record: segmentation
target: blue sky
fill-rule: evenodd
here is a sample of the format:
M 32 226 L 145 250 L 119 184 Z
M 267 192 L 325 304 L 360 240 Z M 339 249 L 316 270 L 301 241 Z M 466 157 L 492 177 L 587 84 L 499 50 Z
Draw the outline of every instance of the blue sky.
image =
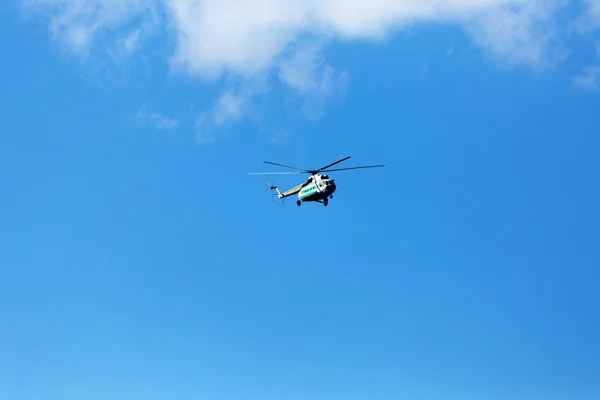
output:
M 0 203 L 0 400 L 240 399 L 591 400 L 600 397 L 599 235 L 599 151 L 600 5 L 598 1 L 301 1 L 187 1 L 30 0 L 5 4 L 0 9 L 3 129 L 0 135 L 0 172 L 4 188 Z M 386 163 L 383 169 L 336 173 L 338 189 L 329 205 L 272 202 L 264 177 L 248 176 L 247 172 L 280 170 L 261 163 L 266 160 L 313 169 L 350 154 L 345 166 Z M 279 176 L 280 188 L 296 186 L 298 176 Z

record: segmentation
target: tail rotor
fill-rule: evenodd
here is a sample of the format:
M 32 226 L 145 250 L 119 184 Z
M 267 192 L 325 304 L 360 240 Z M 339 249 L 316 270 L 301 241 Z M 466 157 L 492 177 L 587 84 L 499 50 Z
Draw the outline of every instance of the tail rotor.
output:
M 267 183 L 266 182 L 266 186 L 271 190 L 271 193 L 272 201 L 274 201 L 274 197 L 275 193 L 273 191 L 277 189 L 277 185 L 276 187 L 275 183 L 277 179 L 275 179 L 271 184 Z
M 274 196 L 277 195 L 278 195 L 279 198 L 280 193 L 277 186 L 276 187 L 275 183 L 277 179 L 275 179 L 271 184 L 267 183 L 266 182 L 266 186 L 271 190 L 271 193 L 272 201 L 274 201 Z M 283 199 L 282 197 L 282 201 L 283 203 Z

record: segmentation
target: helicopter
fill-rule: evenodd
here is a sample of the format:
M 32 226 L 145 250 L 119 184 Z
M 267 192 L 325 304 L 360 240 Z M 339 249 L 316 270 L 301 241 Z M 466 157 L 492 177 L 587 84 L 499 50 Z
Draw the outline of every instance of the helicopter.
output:
M 305 202 L 318 202 L 327 206 L 329 199 L 333 198 L 333 194 L 336 190 L 335 180 L 330 178 L 327 174 L 321 174 L 321 173 L 338 171 L 382 167 L 386 165 L 376 165 L 329 169 L 333 166 L 347 160 L 352 157 L 348 156 L 318 169 L 308 170 L 280 164 L 268 161 L 263 161 L 264 163 L 296 170 L 292 172 L 265 172 L 249 173 L 249 175 L 288 174 L 299 174 L 308 173 L 310 175 L 306 181 L 282 193 L 277 186 L 275 186 L 276 179 L 270 184 L 266 184 L 272 192 L 272 200 L 274 195 L 273 190 L 275 190 L 278 198 L 283 200 L 285 198 L 297 194 L 298 199 L 295 203 L 299 206 Z

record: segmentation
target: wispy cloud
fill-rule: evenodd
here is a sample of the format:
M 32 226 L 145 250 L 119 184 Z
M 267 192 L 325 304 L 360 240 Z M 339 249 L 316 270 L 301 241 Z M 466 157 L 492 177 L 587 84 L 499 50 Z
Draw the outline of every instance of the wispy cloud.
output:
M 562 0 L 530 0 L 529 1 L 507 2 L 501 2 L 492 5 L 483 12 L 477 13 L 471 21 L 467 22 L 467 29 L 471 34 L 472 38 L 493 56 L 506 64 L 539 67 L 552 64 L 564 56 L 564 50 L 561 46 L 561 33 L 555 16 L 567 4 Z
M 174 129 L 178 125 L 178 121 L 176 119 L 167 117 L 159 113 L 155 112 L 149 112 L 146 110 L 139 110 L 135 115 L 135 117 L 138 121 L 145 122 L 152 124 L 157 130 L 169 130 Z
M 316 90 L 321 91 L 326 91 L 330 90 L 330 80 L 333 69 L 329 66 L 324 64 L 323 60 L 319 58 L 321 47 L 317 44 L 310 43 L 298 48 L 294 50 L 290 56 L 283 59 L 279 66 L 280 70 L 279 75 L 280 79 L 290 87 L 298 90 L 304 92 Z M 317 70 L 322 67 L 321 71 Z
M 576 21 L 576 25 L 580 32 L 588 32 L 597 29 L 600 25 L 600 0 L 581 0 L 584 10 L 583 12 Z
M 301 109 L 306 117 L 317 119 L 322 115 L 326 101 L 334 94 L 343 94 L 349 82 L 349 76 L 347 71 L 339 71 L 327 63 L 322 53 L 322 47 L 320 43 L 309 42 L 297 46 L 288 54 L 283 54 L 277 65 L 278 77 L 283 84 L 292 91 L 303 104 Z
M 578 88 L 588 90 L 594 90 L 598 88 L 598 82 L 600 78 L 600 66 L 592 66 L 586 68 L 583 73 L 579 75 L 574 77 L 573 81 L 573 85 Z
M 75 55 L 82 57 L 88 56 L 91 51 L 105 47 L 121 46 L 131 52 L 140 39 L 142 33 L 149 34 L 158 24 L 160 20 L 157 11 L 163 2 L 159 0 L 22 0 L 27 9 L 36 11 L 48 15 L 50 28 L 53 37 Z M 135 20 L 141 21 L 134 24 L 134 28 L 131 23 Z
M 196 120 L 196 136 L 199 143 L 212 143 L 215 139 L 215 130 L 224 126 L 227 126 L 240 120 L 246 111 L 247 104 L 253 93 L 249 92 L 236 92 L 231 89 L 221 94 L 216 101 L 213 108 L 200 114 Z
M 596 62 L 589 65 L 583 69 L 582 73 L 574 76 L 572 82 L 573 86 L 577 88 L 589 91 L 593 91 L 597 90 L 600 83 L 600 45 L 596 44 L 595 49 Z M 597 1 L 600 8 L 600 0 Z
M 123 51 L 128 54 L 134 53 L 137 48 L 138 48 L 142 32 L 141 29 L 135 29 L 126 36 L 120 39 L 119 42 Z
M 140 51 L 142 42 L 161 27 L 165 38 L 171 41 L 171 53 L 165 57 L 173 71 L 189 75 L 207 83 L 216 82 L 223 78 L 253 87 L 255 80 L 268 76 L 275 77 L 280 84 L 306 99 L 304 105 L 317 104 L 320 110 L 331 94 L 348 84 L 348 74 L 326 62 L 322 52 L 330 42 L 347 43 L 354 41 L 382 41 L 397 30 L 421 23 L 441 23 L 462 26 L 473 41 L 492 57 L 504 64 L 536 67 L 550 65 L 564 57 L 567 28 L 559 23 L 574 2 L 566 0 L 218 0 L 22 0 L 30 9 L 45 12 L 49 17 L 51 31 L 56 39 L 70 48 L 76 54 L 85 55 L 102 46 L 116 46 L 125 55 Z M 200 126 L 221 125 L 227 120 L 235 121 L 243 117 L 249 99 L 267 91 L 245 89 L 234 91 L 228 86 L 213 109 L 199 116 Z M 600 27 L 600 0 L 584 0 L 583 13 L 573 17 L 579 21 L 579 32 Z M 307 115 L 318 116 L 317 110 L 305 110 Z

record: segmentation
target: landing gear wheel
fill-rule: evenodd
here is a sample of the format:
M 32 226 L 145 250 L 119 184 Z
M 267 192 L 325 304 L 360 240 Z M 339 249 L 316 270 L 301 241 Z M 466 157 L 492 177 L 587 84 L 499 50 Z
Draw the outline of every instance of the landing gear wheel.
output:
M 296 204 L 297 202 L 297 206 L 301 206 L 301 201 L 299 200 L 297 200 Z
M 333 195 L 330 195 L 329 198 L 332 199 L 333 197 Z
M 328 205 L 328 200 L 326 197 L 323 202 L 325 207 L 326 206 Z

